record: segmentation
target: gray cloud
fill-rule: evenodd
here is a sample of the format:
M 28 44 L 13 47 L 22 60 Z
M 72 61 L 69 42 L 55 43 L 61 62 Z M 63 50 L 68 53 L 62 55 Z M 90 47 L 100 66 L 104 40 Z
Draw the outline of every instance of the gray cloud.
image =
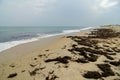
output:
M 120 11 L 119 7 L 120 1 L 118 0 L 111 1 L 109 0 L 102 0 L 103 2 L 105 1 L 107 2 L 103 4 L 103 7 L 100 6 L 101 2 L 102 4 L 101 0 L 73 0 L 75 1 L 71 0 L 22 0 L 18 1 L 12 0 L 4 0 L 4 2 L 0 3 L 3 5 L 0 5 L 0 25 L 7 26 L 44 26 L 49 26 L 47 25 L 53 26 L 51 25 L 70 26 L 74 25 L 83 26 L 81 25 L 88 26 L 100 25 L 109 24 L 120 24 L 120 14 L 119 16 Z M 106 6 L 106 4 L 108 5 L 109 3 L 109 6 Z M 92 8 L 95 7 L 96 7 L 96 9 Z M 114 4 L 111 3 L 114 2 Z M 111 8 L 108 8 L 109 7 Z

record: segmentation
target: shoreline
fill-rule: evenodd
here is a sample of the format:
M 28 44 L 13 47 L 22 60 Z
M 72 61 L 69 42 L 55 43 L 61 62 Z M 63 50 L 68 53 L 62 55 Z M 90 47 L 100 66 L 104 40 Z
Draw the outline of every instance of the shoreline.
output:
M 99 79 L 110 80 L 119 79 L 119 75 L 120 67 L 119 69 L 120 61 L 119 63 L 120 57 L 120 48 L 119 44 L 120 40 L 118 35 L 120 34 L 120 28 L 116 29 L 115 27 L 111 28 L 100 28 L 96 30 L 102 30 L 103 33 L 100 32 L 94 32 L 90 34 L 91 31 L 83 31 L 66 35 L 63 35 L 52 37 L 29 43 L 22 44 L 8 50 L 4 51 L 3 50 L 3 55 L 0 54 L 0 75 L 0 79 L 5 80 L 40 80 L 38 79 L 45 80 L 52 80 L 50 79 L 57 80 L 86 80 L 90 79 L 94 80 Z M 118 32 L 112 32 L 111 29 L 118 30 Z M 108 35 L 103 35 L 104 32 L 106 34 Z M 12 53 L 15 55 L 10 55 Z
M 65 36 L 69 35 L 67 36 L 72 35 L 70 36 L 75 35 L 79 32 L 71 32 L 73 33 L 64 34 L 60 34 L 52 36 L 42 38 L 34 40 L 31 42 L 32 41 L 24 43 L 16 45 L 7 49 L 0 52 L 0 63 L 5 61 L 9 61 L 10 59 L 14 59 L 14 58 L 23 56 L 24 55 L 29 55 L 25 53 L 27 53 L 31 54 L 38 49 L 44 48 L 45 47 L 50 44 L 54 43 L 54 41 L 58 40 L 58 38 Z M 21 54 L 21 51 L 25 51 L 23 52 Z M 80 31 L 83 32 L 85 31 Z M 26 48 L 28 49 L 25 49 Z
M 79 29 L 69 30 L 63 30 L 62 33 L 52 34 L 47 34 L 43 36 L 34 37 L 29 39 L 24 39 L 11 41 L 0 43 L 0 49 L 1 47 L 0 52 L 2 52 L 13 47 L 23 44 L 32 42 L 40 40 L 46 38 L 54 37 L 59 36 L 73 34 L 71 33 L 75 34 L 74 33 L 86 30 L 92 29 L 95 27 L 90 27 L 86 28 Z M 4 47 L 3 48 L 3 46 L 4 46 Z
M 72 35 L 70 36 L 75 35 L 80 32 L 82 33 L 87 32 L 95 28 L 96 27 L 87 27 L 89 28 L 85 28 L 78 30 L 68 30 L 66 31 L 65 29 L 65 32 L 57 34 L 44 36 L 40 38 L 36 37 L 38 38 L 33 38 L 33 40 L 29 39 L 31 40 L 27 40 L 29 42 L 26 42 L 26 40 L 23 40 L 23 43 L 22 41 L 19 45 L 19 40 L 18 42 L 16 40 L 15 42 L 17 42 L 18 44 L 13 45 L 12 46 L 12 47 L 7 48 L 4 50 L 0 51 L 0 62 L 7 61 L 11 59 L 16 57 L 20 57 L 24 55 L 26 55 L 26 53 L 31 53 L 37 49 L 35 48 L 41 49 L 39 48 L 43 48 L 51 43 L 55 43 L 53 42 L 57 40 L 57 38 L 63 37 L 61 36 L 65 36 L 69 35 L 67 36 Z M 24 50 L 24 47 L 29 48 L 31 49 L 29 50 Z M 21 53 L 22 52 L 19 50 L 25 51 Z M 14 44 L 14 41 L 13 40 L 13 44 Z

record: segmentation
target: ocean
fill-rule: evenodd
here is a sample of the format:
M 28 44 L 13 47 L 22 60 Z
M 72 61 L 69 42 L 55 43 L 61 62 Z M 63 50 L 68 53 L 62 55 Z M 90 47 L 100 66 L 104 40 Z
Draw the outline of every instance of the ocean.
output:
M 39 26 L 35 27 L 36 26 L 30 27 L 29 26 L 25 27 L 21 26 L 23 27 L 18 26 L 20 27 L 8 27 L 4 26 L 3 28 L 1 25 L 0 30 L 0 52 L 4 50 L 8 49 L 17 45 L 25 43 L 34 41 L 39 40 L 39 39 L 53 36 L 67 34 L 75 32 L 80 32 L 78 31 L 89 29 L 94 27 L 90 27 L 76 26 L 45 26 L 41 27 L 43 26 L 37 27 Z

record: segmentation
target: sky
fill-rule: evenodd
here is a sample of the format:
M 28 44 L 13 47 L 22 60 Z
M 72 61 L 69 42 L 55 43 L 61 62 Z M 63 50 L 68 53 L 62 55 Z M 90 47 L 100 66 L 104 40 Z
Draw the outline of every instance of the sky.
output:
M 96 26 L 101 25 L 116 24 L 120 24 L 120 0 L 0 0 L 0 26 Z

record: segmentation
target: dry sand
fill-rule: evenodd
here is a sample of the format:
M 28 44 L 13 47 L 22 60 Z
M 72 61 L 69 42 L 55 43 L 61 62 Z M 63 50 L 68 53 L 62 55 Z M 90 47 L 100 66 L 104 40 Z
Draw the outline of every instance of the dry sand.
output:
M 112 37 L 104 39 L 102 38 L 88 38 L 84 37 L 89 35 L 86 35 L 91 32 L 81 32 L 76 34 L 78 36 L 72 36 L 66 37 L 68 36 L 62 36 L 46 39 L 44 39 L 40 41 L 24 44 L 15 47 L 0 53 L 0 80 L 89 80 L 87 79 L 94 80 L 120 80 L 120 61 L 119 63 L 120 57 L 120 36 L 118 37 Z M 117 30 L 117 32 L 120 32 L 120 27 L 115 27 L 111 29 Z M 100 68 L 99 65 L 102 67 L 104 68 Z M 90 72 L 89 74 L 87 73 Z

